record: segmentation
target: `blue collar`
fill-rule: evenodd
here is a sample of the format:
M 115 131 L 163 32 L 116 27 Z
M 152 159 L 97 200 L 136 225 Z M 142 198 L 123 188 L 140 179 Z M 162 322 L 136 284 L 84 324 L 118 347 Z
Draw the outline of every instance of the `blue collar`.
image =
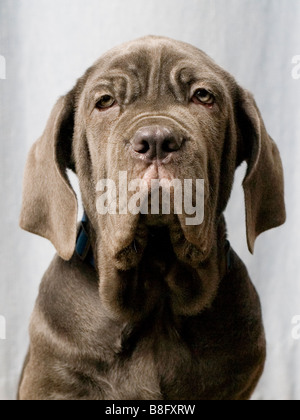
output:
M 81 222 L 77 238 L 76 245 L 76 252 L 79 257 L 82 261 L 88 262 L 94 269 L 96 268 L 95 261 L 90 241 L 87 231 L 87 224 L 88 220 L 86 215 L 84 212 L 83 218 Z

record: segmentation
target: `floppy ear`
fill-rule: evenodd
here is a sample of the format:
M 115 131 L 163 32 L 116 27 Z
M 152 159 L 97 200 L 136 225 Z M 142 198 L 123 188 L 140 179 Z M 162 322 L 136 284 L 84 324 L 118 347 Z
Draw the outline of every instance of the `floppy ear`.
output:
M 241 90 L 241 97 L 239 101 L 238 122 L 241 138 L 241 146 L 243 150 L 243 156 L 248 164 L 248 168 L 246 176 L 243 183 L 245 198 L 248 247 L 250 252 L 254 253 L 254 244 L 257 237 L 263 232 L 281 225 L 286 221 L 286 215 L 284 197 L 284 187 L 283 168 L 278 148 L 267 132 L 259 110 L 252 95 L 248 91 Z
M 24 175 L 23 198 L 20 225 L 23 229 L 46 238 L 52 242 L 58 253 L 63 259 L 68 260 L 72 257 L 75 248 L 77 219 L 77 200 L 66 173 L 67 168 L 72 166 L 71 157 L 72 139 L 74 124 L 74 94 L 72 90 L 67 96 L 60 98 L 54 107 L 43 135 L 33 146 L 30 151 Z

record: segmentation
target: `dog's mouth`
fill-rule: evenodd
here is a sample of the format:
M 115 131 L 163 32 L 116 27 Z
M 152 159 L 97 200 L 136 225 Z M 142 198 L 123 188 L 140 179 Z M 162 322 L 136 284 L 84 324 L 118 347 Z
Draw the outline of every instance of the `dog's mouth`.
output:
M 141 171 L 134 171 L 138 177 L 134 180 L 133 173 L 119 172 L 119 179 L 115 184 L 114 190 L 111 194 L 106 192 L 106 198 L 111 199 L 106 206 L 103 213 L 106 217 L 101 217 L 103 229 L 103 238 L 107 238 L 110 255 L 114 258 L 116 267 L 123 271 L 129 270 L 139 265 L 152 235 L 159 236 L 164 232 L 164 236 L 168 235 L 172 248 L 178 259 L 188 263 L 194 265 L 205 259 L 208 250 L 207 237 L 207 224 L 204 220 L 204 215 L 207 198 L 205 191 L 204 179 L 193 179 L 175 178 L 176 168 L 154 162 Z M 107 199 L 100 198 L 101 203 L 107 203 Z M 98 212 L 102 209 L 98 206 Z
M 188 228 L 182 228 L 179 217 L 176 214 L 166 215 L 140 215 L 128 246 L 123 247 L 116 252 L 114 258 L 116 268 L 122 271 L 127 271 L 131 270 L 139 265 L 147 252 L 149 251 L 159 259 L 159 252 L 163 253 L 160 257 L 166 258 L 166 254 L 176 255 L 177 259 L 195 268 L 202 262 L 206 261 L 207 255 L 206 250 L 208 249 L 205 241 L 201 241 L 202 237 L 205 237 L 204 231 L 202 236 L 199 232 L 200 239 L 198 242 L 198 233 L 196 233 L 197 241 L 191 236 Z M 164 243 L 169 245 L 167 248 L 160 246 Z
M 171 172 L 171 171 L 167 170 L 165 166 L 163 165 L 158 161 L 152 163 L 146 170 L 142 178 L 142 180 L 146 182 L 148 186 L 148 188 L 151 188 L 151 183 L 153 183 L 153 181 L 162 181 L 164 180 L 171 181 L 175 178 L 174 177 Z

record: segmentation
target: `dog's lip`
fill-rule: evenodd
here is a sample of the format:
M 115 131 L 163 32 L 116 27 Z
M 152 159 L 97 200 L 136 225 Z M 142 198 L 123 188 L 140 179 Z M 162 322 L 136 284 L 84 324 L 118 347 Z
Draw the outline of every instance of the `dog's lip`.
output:
M 151 181 L 154 180 L 160 180 L 165 179 L 171 182 L 174 178 L 170 172 L 164 166 L 160 165 L 156 162 L 154 162 L 147 168 L 142 178 L 146 182 L 149 187 L 151 186 Z

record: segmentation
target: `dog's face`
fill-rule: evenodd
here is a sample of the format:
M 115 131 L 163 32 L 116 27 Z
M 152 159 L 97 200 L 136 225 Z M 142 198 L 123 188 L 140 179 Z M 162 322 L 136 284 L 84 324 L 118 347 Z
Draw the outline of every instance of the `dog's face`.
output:
M 216 236 L 216 227 L 229 199 L 236 167 L 246 159 L 248 170 L 244 183 L 247 218 L 248 245 L 252 252 L 255 239 L 261 232 L 281 224 L 285 218 L 282 168 L 278 150 L 266 131 L 259 112 L 251 95 L 238 86 L 234 79 L 201 51 L 189 45 L 161 37 L 148 37 L 124 45 L 105 54 L 78 82 L 75 88 L 55 106 L 43 137 L 35 145 L 29 158 L 25 178 L 25 189 L 21 223 L 21 227 L 51 239 L 63 259 L 70 259 L 75 248 L 77 209 L 76 199 L 64 172 L 68 166 L 76 171 L 79 178 L 84 206 L 99 241 L 97 247 L 97 261 L 100 268 L 107 259 L 118 270 L 124 272 L 138 266 L 148 241 L 149 226 L 167 226 L 174 251 L 179 260 L 196 267 L 210 256 Z M 122 188 L 118 185 L 120 172 L 127 174 L 128 181 L 143 180 L 149 187 L 152 180 L 193 180 L 193 188 L 197 180 L 204 180 L 204 221 L 195 227 L 186 224 L 188 214 L 175 214 L 174 207 L 169 215 L 158 214 L 121 214 L 119 203 L 112 214 L 97 213 L 98 182 L 108 178 L 118 186 L 114 199 L 118 204 Z M 106 268 L 107 276 L 112 277 L 111 268 Z M 128 201 L 135 194 L 128 190 Z
M 215 219 L 220 183 L 231 183 L 236 165 L 236 137 L 232 143 L 229 120 L 233 118 L 232 78 L 220 69 L 203 53 L 190 46 L 163 39 L 148 38 L 109 52 L 90 71 L 79 98 L 77 109 L 74 144 L 76 169 L 81 181 L 85 207 L 95 226 L 99 226 L 103 236 L 110 238 L 112 251 L 116 255 L 135 242 L 135 247 L 139 245 L 136 236 L 137 224 L 168 224 L 174 229 L 174 224 L 180 224 L 186 239 L 200 251 L 199 258 L 205 258 L 210 249 L 212 237 L 210 233 Z M 153 179 L 204 180 L 205 190 L 205 219 L 199 226 L 186 226 L 186 214 L 155 217 L 151 213 L 145 217 L 138 215 L 96 215 L 96 187 L 98 180 L 112 179 L 117 185 L 120 171 L 127 171 L 129 182 L 135 179 L 142 179 L 149 183 Z M 220 170 L 226 141 L 233 144 L 226 145 L 231 151 L 221 175 Z M 128 254 L 123 264 L 128 264 Z M 85 159 L 80 158 L 85 153 Z

